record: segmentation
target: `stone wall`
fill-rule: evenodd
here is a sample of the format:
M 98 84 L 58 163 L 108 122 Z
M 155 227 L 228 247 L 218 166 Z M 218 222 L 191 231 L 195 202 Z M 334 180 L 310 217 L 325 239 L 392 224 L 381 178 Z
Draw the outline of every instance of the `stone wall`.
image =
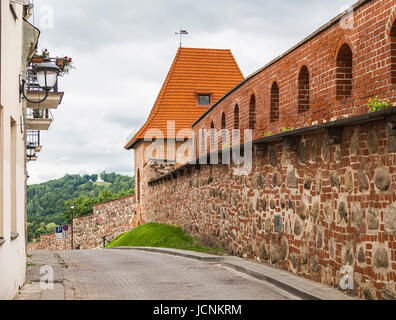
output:
M 386 128 L 386 120 L 374 120 L 363 124 L 346 126 L 343 130 L 338 143 L 330 139 L 325 130 L 318 129 L 310 134 L 296 136 L 295 148 L 287 151 L 282 139 L 266 143 L 268 148 L 255 149 L 252 172 L 247 176 L 235 176 L 233 172 L 234 165 L 191 165 L 150 183 L 149 190 L 141 200 L 145 210 L 144 220 L 177 225 L 209 245 L 220 245 L 233 254 L 273 265 L 304 277 L 336 287 L 340 279 L 340 269 L 347 265 L 352 266 L 354 271 L 355 289 L 350 293 L 370 299 L 396 299 L 396 146 L 395 139 Z
M 140 217 L 135 212 L 135 196 L 133 195 L 100 204 L 94 206 L 93 214 L 88 216 L 80 217 L 74 219 L 74 248 L 89 249 L 103 247 L 103 237 L 106 236 L 107 242 L 110 241 L 119 235 L 132 229 L 140 224 Z M 71 250 L 71 228 L 68 233 L 68 237 L 66 241 L 56 241 L 56 237 L 55 233 L 42 235 L 40 243 L 28 243 L 28 250 Z

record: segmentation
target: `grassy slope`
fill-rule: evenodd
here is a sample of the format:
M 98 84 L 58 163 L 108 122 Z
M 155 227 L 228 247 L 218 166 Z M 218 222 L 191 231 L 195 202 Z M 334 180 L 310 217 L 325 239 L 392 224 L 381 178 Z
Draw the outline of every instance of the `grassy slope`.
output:
M 115 238 L 106 248 L 117 247 L 152 247 L 169 248 L 194 251 L 215 254 L 220 254 L 224 251 L 220 248 L 209 248 L 201 245 L 192 237 L 188 235 L 179 227 L 154 223 L 147 223 L 149 224 L 142 225 L 130 231 Z

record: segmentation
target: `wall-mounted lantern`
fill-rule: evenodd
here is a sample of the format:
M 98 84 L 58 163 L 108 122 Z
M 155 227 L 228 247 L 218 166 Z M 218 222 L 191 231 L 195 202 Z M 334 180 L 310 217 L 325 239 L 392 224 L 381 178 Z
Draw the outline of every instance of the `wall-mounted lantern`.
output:
M 28 161 L 30 161 L 36 158 L 36 146 L 33 144 L 28 144 L 26 148 L 27 155 Z
M 33 69 L 33 73 L 37 76 L 37 80 L 40 87 L 45 93 L 45 97 L 38 101 L 33 101 L 27 98 L 25 92 L 26 80 L 22 79 L 20 86 L 20 95 L 23 95 L 24 99 L 31 103 L 40 103 L 44 102 L 47 98 L 50 92 L 55 86 L 57 82 L 57 78 L 60 68 L 50 61 L 47 57 L 42 63 L 36 65 Z

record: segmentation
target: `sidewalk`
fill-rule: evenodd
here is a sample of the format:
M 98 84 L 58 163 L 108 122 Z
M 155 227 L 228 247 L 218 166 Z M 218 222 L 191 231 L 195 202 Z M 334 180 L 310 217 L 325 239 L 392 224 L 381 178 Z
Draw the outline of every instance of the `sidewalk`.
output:
M 56 256 L 48 251 L 44 250 L 42 251 L 34 251 L 31 258 L 27 259 L 28 265 L 27 269 L 26 282 L 21 291 L 15 296 L 14 300 L 65 300 L 64 277 L 64 268 Z M 53 290 L 43 290 L 41 287 L 40 281 L 48 272 L 40 269 L 45 266 L 51 267 L 53 271 Z
M 138 247 L 115 247 L 110 249 L 127 250 L 138 250 L 163 254 L 168 254 L 208 262 L 218 262 L 225 267 L 231 268 L 254 278 L 271 283 L 284 290 L 305 300 L 357 300 L 358 298 L 351 297 L 336 289 L 323 284 L 319 283 L 297 276 L 285 271 L 277 269 L 267 265 L 248 261 L 238 257 L 230 256 L 217 256 L 196 252 L 173 249 L 152 248 Z

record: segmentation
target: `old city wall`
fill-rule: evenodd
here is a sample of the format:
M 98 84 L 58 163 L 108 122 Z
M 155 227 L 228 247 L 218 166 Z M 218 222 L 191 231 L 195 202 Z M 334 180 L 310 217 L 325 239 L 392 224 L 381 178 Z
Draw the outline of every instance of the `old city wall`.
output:
M 80 217 L 74 219 L 74 248 L 78 247 L 81 249 L 90 249 L 103 247 L 103 237 L 106 236 L 107 243 L 122 233 L 129 231 L 140 224 L 140 218 L 136 215 L 135 208 L 135 194 L 115 200 L 95 205 L 94 210 L 92 215 Z M 67 240 L 57 241 L 55 234 L 45 234 L 40 237 L 41 241 L 37 243 L 28 243 L 28 250 L 70 250 L 71 246 L 71 234 L 72 230 L 69 229 Z
M 320 130 L 296 138 L 295 149 L 281 140 L 268 143 L 267 148 L 255 149 L 252 172 L 246 176 L 237 176 L 233 174 L 234 165 L 200 165 L 189 166 L 150 185 L 151 192 L 143 198 L 146 211 L 145 220 L 177 225 L 209 245 L 217 245 L 227 249 L 229 253 L 267 263 L 310 279 L 336 287 L 339 283 L 341 267 L 348 265 L 353 267 L 355 283 L 354 294 L 368 298 L 396 298 L 396 145 L 394 137 L 390 136 L 384 119 L 357 125 L 343 127 L 339 143 L 330 143 L 328 132 Z
M 381 98 L 396 102 L 396 65 L 395 61 L 396 51 L 396 8 L 394 0 L 376 0 L 374 1 L 359 1 L 348 14 L 336 18 L 284 54 L 250 76 L 239 86 L 235 88 L 212 107 L 194 124 L 193 128 L 198 138 L 200 129 L 210 129 L 212 121 L 216 130 L 225 128 L 229 131 L 236 129 L 253 129 L 253 139 L 260 139 L 266 134 L 277 134 L 285 128 L 302 128 L 368 112 L 367 103 L 369 99 L 376 95 Z M 211 137 L 207 136 L 207 149 L 209 149 Z M 252 118 L 256 120 L 251 125 Z

